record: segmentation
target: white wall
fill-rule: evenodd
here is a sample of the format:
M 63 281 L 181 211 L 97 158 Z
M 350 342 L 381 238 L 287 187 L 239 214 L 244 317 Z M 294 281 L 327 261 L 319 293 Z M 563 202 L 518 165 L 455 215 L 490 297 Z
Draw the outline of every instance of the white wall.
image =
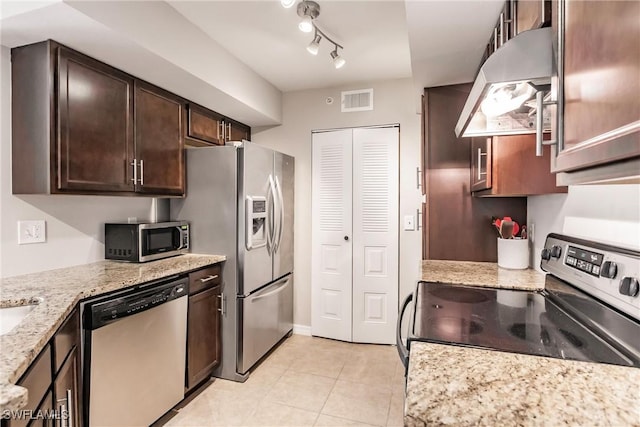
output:
M 539 270 L 540 260 L 540 252 L 544 245 L 546 235 L 551 232 L 563 233 L 574 236 L 640 249 L 640 185 L 585 185 L 585 186 L 570 186 L 568 194 L 559 194 L 528 197 L 528 207 L 527 220 L 529 229 L 535 224 L 533 247 L 533 265 Z
M 104 258 L 104 236 L 103 223 L 112 220 L 121 220 L 133 216 L 143 219 L 149 218 L 151 198 L 41 195 L 15 196 L 11 194 L 11 123 L 10 100 L 10 50 L 3 46 L 1 50 L 0 65 L 0 220 L 0 278 L 98 261 Z M 38 244 L 17 245 L 17 220 L 46 220 L 47 230 L 47 242 Z
M 311 219 L 311 130 L 400 123 L 400 216 L 415 215 L 421 201 L 420 193 L 416 186 L 416 169 L 420 164 L 420 116 L 416 114 L 413 101 L 414 96 L 412 79 L 402 79 L 389 81 L 357 84 L 346 87 L 311 90 L 285 93 L 283 97 L 283 124 L 277 127 L 258 129 L 252 129 L 252 140 L 288 154 L 295 157 L 296 178 L 295 203 L 295 253 L 294 324 L 310 327 L 311 317 Z M 419 276 L 421 253 L 421 231 L 400 231 L 400 300 L 412 290 Z M 374 111 L 345 113 L 340 113 L 340 91 L 367 88 L 374 88 Z M 327 97 L 332 97 L 334 101 L 330 106 L 326 102 Z

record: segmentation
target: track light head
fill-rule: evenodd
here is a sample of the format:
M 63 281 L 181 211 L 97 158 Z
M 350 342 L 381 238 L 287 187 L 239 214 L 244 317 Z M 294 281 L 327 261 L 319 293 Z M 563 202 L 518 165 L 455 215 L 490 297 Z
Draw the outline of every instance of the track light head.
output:
M 302 19 L 299 25 L 300 30 L 306 33 L 311 32 L 314 28 L 313 23 L 313 19 L 315 19 L 319 16 L 320 12 L 320 8 L 319 4 L 314 1 L 310 0 L 303 0 L 298 4 L 297 9 L 297 13 Z
M 310 16 L 305 16 L 301 21 L 299 24 L 299 28 L 302 32 L 309 33 L 313 30 L 313 26 L 312 19 Z
M 307 47 L 307 51 L 313 55 L 317 55 L 319 50 L 319 44 L 322 37 L 316 32 L 316 33 L 313 40 Z
M 281 0 L 281 5 L 285 8 L 290 8 L 295 4 L 296 0 Z
M 345 59 L 340 56 L 337 51 L 338 47 L 336 45 L 336 47 L 330 54 L 331 57 L 335 68 L 338 69 L 344 66 L 346 62 Z

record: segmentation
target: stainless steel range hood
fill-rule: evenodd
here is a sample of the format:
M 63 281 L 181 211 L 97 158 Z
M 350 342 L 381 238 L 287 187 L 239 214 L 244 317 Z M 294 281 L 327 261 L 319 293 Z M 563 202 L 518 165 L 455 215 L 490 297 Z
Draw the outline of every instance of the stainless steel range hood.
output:
M 536 132 L 536 110 L 535 102 L 531 102 L 539 88 L 550 85 L 552 72 L 552 28 L 544 28 L 523 32 L 507 42 L 489 57 L 481 67 L 455 128 L 456 136 L 461 137 L 532 133 Z M 550 120 L 547 114 L 543 114 L 543 129 L 550 128 Z

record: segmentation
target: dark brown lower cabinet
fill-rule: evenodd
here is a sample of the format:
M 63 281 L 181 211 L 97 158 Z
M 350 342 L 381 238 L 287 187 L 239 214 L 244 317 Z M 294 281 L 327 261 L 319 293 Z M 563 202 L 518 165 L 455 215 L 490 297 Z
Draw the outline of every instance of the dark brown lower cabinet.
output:
M 50 386 L 52 381 L 51 362 L 51 347 L 48 343 L 40 354 L 30 366 L 27 371 L 18 382 L 17 385 L 24 387 L 28 390 L 28 401 L 26 406 L 22 409 L 36 414 L 38 409 L 47 410 L 54 408 L 48 405 L 47 397 L 50 397 Z M 39 425 L 35 421 L 28 418 L 20 417 L 15 419 L 7 420 L 5 425 L 12 427 L 20 427 L 30 425 Z
M 79 353 L 80 327 L 78 310 L 76 308 L 69 316 L 51 340 L 44 348 L 22 377 L 16 384 L 28 389 L 28 403 L 23 409 L 26 416 L 3 421 L 2 425 L 7 427 L 38 426 L 67 426 L 82 427 L 80 414 L 79 399 L 81 394 L 79 388 L 80 384 Z
M 209 377 L 214 368 L 219 364 L 221 351 L 220 320 L 222 305 L 222 297 L 221 293 L 222 283 L 219 266 L 214 266 L 190 274 L 190 293 L 188 305 L 187 361 L 186 372 L 186 388 L 188 392 Z
M 71 426 L 80 426 L 79 395 L 78 387 L 80 383 L 78 378 L 79 368 L 78 347 L 74 347 L 56 377 L 53 388 L 56 408 L 61 416 L 63 421 L 62 425 Z

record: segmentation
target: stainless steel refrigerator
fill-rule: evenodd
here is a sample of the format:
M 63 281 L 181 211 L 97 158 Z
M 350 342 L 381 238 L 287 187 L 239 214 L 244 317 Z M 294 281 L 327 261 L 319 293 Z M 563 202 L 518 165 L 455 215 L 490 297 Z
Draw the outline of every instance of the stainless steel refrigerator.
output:
M 227 255 L 223 268 L 222 341 L 222 362 L 214 372 L 214 376 L 237 381 L 245 381 L 251 367 L 284 337 L 291 333 L 293 324 L 293 288 L 294 158 L 256 144 L 245 142 L 241 144 L 213 147 L 187 149 L 187 198 L 170 202 L 173 218 L 190 221 L 190 243 L 192 252 Z

